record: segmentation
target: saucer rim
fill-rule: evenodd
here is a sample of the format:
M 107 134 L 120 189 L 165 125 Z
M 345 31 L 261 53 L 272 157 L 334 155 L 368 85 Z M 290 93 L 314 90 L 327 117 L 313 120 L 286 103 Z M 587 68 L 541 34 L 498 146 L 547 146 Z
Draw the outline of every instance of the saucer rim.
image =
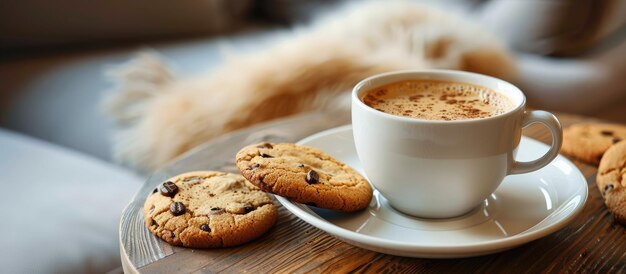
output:
M 304 221 L 345 241 L 361 243 L 371 247 L 377 247 L 407 252 L 424 252 L 435 253 L 443 255 L 453 253 L 457 254 L 464 253 L 484 253 L 488 250 L 498 251 L 520 245 L 549 235 L 563 228 L 582 212 L 588 199 L 588 187 L 587 180 L 578 168 L 567 158 L 559 154 L 556 159 L 562 160 L 569 165 L 573 167 L 575 174 L 581 183 L 576 191 L 581 198 L 576 207 L 572 212 L 555 222 L 537 230 L 528 232 L 528 230 L 515 235 L 493 240 L 482 241 L 475 243 L 460 244 L 448 245 L 423 245 L 392 240 L 377 237 L 364 234 L 343 228 L 328 221 L 315 213 L 309 213 L 298 204 L 294 203 L 283 197 L 275 195 L 278 201 L 292 213 Z M 297 144 L 307 143 L 315 139 L 325 136 L 337 134 L 345 131 L 352 130 L 352 125 L 348 124 L 318 132 L 299 140 Z M 521 137 L 527 141 L 543 146 L 548 146 L 530 137 L 523 136 Z M 550 215 L 536 223 L 538 224 Z M 569 198 L 564 204 L 573 198 Z

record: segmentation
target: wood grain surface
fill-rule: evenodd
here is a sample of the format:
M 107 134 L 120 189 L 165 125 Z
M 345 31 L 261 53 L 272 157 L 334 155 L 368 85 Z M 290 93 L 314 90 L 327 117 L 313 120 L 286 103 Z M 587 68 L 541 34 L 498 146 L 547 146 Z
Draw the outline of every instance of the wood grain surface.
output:
M 233 133 L 208 143 L 182 156 L 157 172 L 148 180 L 123 212 L 120 227 L 120 249 L 125 273 L 213 273 L 218 272 L 277 273 L 326 272 L 333 273 L 354 272 L 399 273 L 482 273 L 501 272 L 512 273 L 564 272 L 573 273 L 589 272 L 606 273 L 626 273 L 626 228 L 615 222 L 604 206 L 602 198 L 596 187 L 595 180 L 597 168 L 577 161 L 573 161 L 586 177 L 589 187 L 589 198 L 581 214 L 560 231 L 511 250 L 490 255 L 461 259 L 421 259 L 393 256 L 362 249 L 343 242 L 301 220 L 279 205 L 279 219 L 276 225 L 262 237 L 250 243 L 238 247 L 209 250 L 190 249 L 171 246 L 150 234 L 144 223 L 141 210 L 145 198 L 154 187 L 170 176 L 187 171 L 202 169 L 213 169 L 235 172 L 233 156 L 237 150 L 245 144 L 261 141 L 296 141 L 315 132 L 349 123 L 349 115 L 333 113 L 313 113 L 265 124 Z M 546 143 L 550 142 L 549 131 L 541 126 L 533 125 L 523 130 L 523 134 Z M 597 122 L 597 120 L 560 113 L 559 118 L 564 126 L 580 122 Z

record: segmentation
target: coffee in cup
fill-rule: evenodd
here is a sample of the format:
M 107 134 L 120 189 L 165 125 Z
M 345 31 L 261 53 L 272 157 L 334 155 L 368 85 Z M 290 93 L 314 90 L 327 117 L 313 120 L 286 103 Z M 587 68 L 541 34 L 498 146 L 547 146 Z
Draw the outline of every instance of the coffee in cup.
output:
M 365 104 L 379 111 L 394 115 L 419 119 L 434 120 L 459 120 L 483 118 L 495 116 L 511 110 L 514 106 L 510 99 L 489 88 L 465 83 L 445 81 L 425 80 L 406 80 L 385 85 L 368 91 L 362 99 Z

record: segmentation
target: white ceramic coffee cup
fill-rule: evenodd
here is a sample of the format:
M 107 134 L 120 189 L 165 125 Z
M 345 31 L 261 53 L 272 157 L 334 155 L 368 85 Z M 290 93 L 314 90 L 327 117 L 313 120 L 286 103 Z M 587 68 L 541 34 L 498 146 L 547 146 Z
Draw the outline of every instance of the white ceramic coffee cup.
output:
M 447 218 L 463 215 L 479 205 L 499 186 L 505 176 L 530 172 L 544 167 L 557 156 L 562 142 L 562 131 L 560 123 L 553 114 L 543 111 L 525 111 L 525 96 L 516 86 L 499 79 L 479 74 L 449 70 L 418 70 L 386 73 L 370 77 L 358 83 L 352 92 L 352 126 L 357 153 L 368 178 L 396 210 L 410 215 L 427 218 Z M 362 98 L 367 91 L 395 82 L 419 79 L 439 80 L 468 83 L 489 88 L 506 96 L 513 102 L 514 108 L 502 114 L 486 118 L 453 121 L 425 120 L 397 116 L 378 111 L 363 103 Z M 537 160 L 526 162 L 519 162 L 514 160 L 521 137 L 521 128 L 536 122 L 544 124 L 552 133 L 552 144 L 548 152 Z

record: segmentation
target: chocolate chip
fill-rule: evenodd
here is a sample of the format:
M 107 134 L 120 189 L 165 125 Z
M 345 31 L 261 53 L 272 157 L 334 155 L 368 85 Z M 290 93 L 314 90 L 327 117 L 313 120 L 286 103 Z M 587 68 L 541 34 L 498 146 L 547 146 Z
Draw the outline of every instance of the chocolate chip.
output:
M 606 196 L 608 193 L 609 192 L 614 188 L 613 184 L 609 184 L 605 186 L 603 196 Z
M 613 144 L 615 144 L 621 141 L 621 139 L 617 137 L 614 137 L 612 140 Z
M 265 143 L 259 146 L 256 147 L 258 148 L 267 148 L 272 149 L 273 147 L 274 146 L 270 143 Z
M 202 224 L 200 227 L 200 229 L 207 232 L 211 232 L 211 230 L 208 224 Z
M 613 136 L 613 132 L 609 130 L 602 130 L 601 133 L 603 136 Z
M 304 166 L 304 164 L 299 164 L 298 166 L 299 168 L 303 168 Z
M 158 188 L 155 188 L 152 192 L 153 194 L 157 192 L 158 190 Z
M 252 204 L 248 203 L 246 204 L 245 204 L 243 208 L 244 208 L 245 213 L 248 213 L 254 210 L 255 208 Z
M 260 165 L 259 163 L 256 163 L 251 166 L 247 168 L 249 169 L 247 170 L 252 170 L 257 168 L 261 166 Z
M 210 193 L 209 192 L 209 197 L 214 197 L 215 195 L 216 194 Z
M 270 155 L 265 153 L 261 153 L 260 156 L 264 158 L 272 158 L 274 157 Z
M 317 172 L 313 170 L 311 170 L 307 173 L 306 178 L 306 182 L 310 184 L 317 184 L 319 181 L 319 176 Z
M 151 225 L 154 226 L 158 225 L 156 221 L 153 219 L 152 220 Z
M 160 190 L 161 194 L 165 196 L 172 197 L 177 193 L 178 189 L 178 188 L 173 182 L 169 181 L 165 182 L 161 185 Z
M 224 211 L 224 209 L 218 207 L 214 207 L 210 209 L 210 214 L 208 215 L 215 215 L 222 214 Z
M 184 214 L 185 212 L 185 207 L 183 203 L 181 202 L 175 202 L 170 205 L 170 210 L 173 214 L 174 216 L 178 216 Z

